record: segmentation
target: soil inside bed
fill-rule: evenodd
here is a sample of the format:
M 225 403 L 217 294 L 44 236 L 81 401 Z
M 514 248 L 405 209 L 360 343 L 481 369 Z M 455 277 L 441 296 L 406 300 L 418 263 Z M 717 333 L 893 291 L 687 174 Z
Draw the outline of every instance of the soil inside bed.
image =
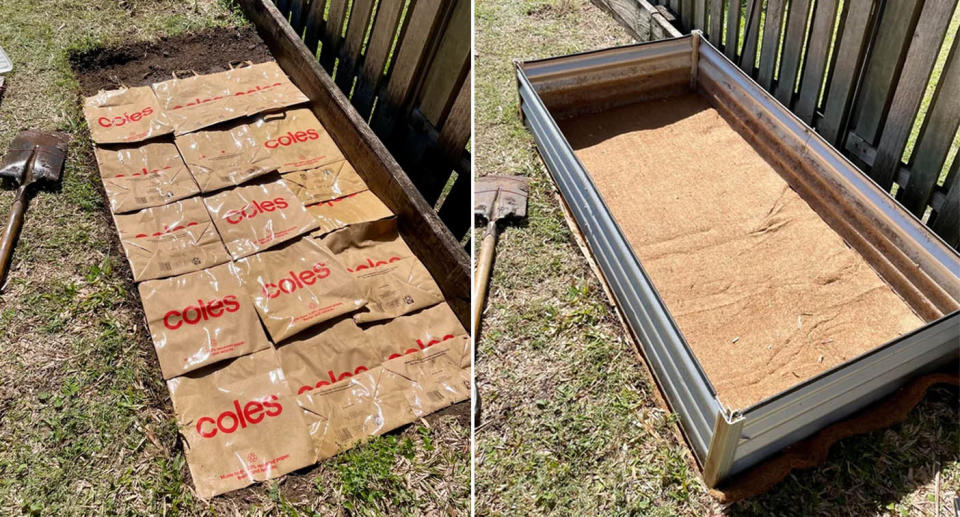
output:
M 643 102 L 558 121 L 562 129 L 664 301 L 726 408 L 744 409 L 925 324 L 923 320 L 889 287 L 857 252 L 849 247 L 785 181 L 777 172 L 705 99 L 693 93 Z

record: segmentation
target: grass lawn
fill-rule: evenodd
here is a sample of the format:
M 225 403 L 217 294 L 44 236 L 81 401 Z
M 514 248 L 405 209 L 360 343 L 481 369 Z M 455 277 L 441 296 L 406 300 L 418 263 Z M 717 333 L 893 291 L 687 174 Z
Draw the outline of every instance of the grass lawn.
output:
M 194 496 L 168 394 L 161 376 L 133 282 L 103 198 L 79 101 L 77 85 L 67 62 L 68 51 L 205 29 L 232 30 L 246 23 L 229 5 L 211 0 L 40 0 L 33 2 L 0 0 L 0 42 L 15 64 L 0 104 L 0 149 L 4 149 L 21 127 L 67 130 L 74 135 L 60 193 L 42 192 L 31 203 L 6 287 L 0 298 L 0 514 L 88 515 L 115 514 L 235 514 L 239 513 L 332 514 L 352 509 L 355 514 L 408 514 L 420 509 L 464 514 L 469 506 L 469 425 L 452 415 L 441 415 L 356 448 L 311 469 L 205 502 Z M 5 221 L 14 191 L 0 190 L 0 216 Z
M 476 0 L 476 130 L 474 145 L 477 174 L 523 174 L 532 179 L 528 222 L 506 228 L 499 243 L 478 351 L 476 376 L 482 404 L 477 433 L 476 509 L 478 515 L 547 513 L 561 515 L 629 514 L 640 515 L 934 515 L 936 501 L 945 516 L 960 486 L 960 431 L 956 389 L 935 388 L 903 424 L 837 443 L 828 462 L 813 470 L 795 472 L 768 494 L 723 508 L 710 497 L 697 472 L 690 466 L 688 451 L 672 430 L 676 419 L 656 406 L 656 388 L 635 357 L 632 344 L 623 331 L 565 223 L 553 187 L 529 135 L 517 116 L 517 97 L 511 59 L 544 57 L 629 43 L 627 32 L 586 0 Z

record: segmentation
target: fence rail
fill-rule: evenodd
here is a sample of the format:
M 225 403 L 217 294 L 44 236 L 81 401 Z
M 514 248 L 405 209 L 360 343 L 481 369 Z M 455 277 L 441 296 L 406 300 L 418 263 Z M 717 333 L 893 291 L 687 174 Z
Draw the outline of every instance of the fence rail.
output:
M 465 240 L 471 223 L 470 196 L 470 154 L 466 147 L 471 136 L 470 0 L 274 0 L 278 8 L 309 49 L 400 164 L 427 201 L 436 208 L 441 219 L 458 239 Z
M 592 0 L 610 12 L 639 39 L 662 37 L 671 31 L 668 20 L 685 32 L 700 28 L 710 42 L 843 153 L 954 248 L 960 247 L 960 159 L 956 158 L 960 121 L 960 59 L 956 34 L 957 0 Z M 922 106 L 938 62 L 946 57 L 925 113 Z M 920 128 L 911 152 L 905 152 L 916 125 Z

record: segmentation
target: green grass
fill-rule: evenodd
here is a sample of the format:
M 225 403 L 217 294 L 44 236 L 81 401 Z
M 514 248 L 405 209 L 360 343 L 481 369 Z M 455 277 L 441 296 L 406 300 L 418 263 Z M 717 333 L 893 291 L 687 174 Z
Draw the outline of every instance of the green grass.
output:
M 479 0 L 476 5 L 476 112 L 475 159 L 478 174 L 521 174 L 531 178 L 528 222 L 506 227 L 499 242 L 478 348 L 476 373 L 482 411 L 476 434 L 476 509 L 478 515 L 718 515 L 930 515 L 938 495 L 944 513 L 960 487 L 960 438 L 956 390 L 935 389 L 903 425 L 837 443 L 828 462 L 815 469 L 794 473 L 765 496 L 727 507 L 715 503 L 690 462 L 690 452 L 677 437 L 675 417 L 658 406 L 656 388 L 635 355 L 631 340 L 626 336 L 565 223 L 553 185 L 517 112 L 516 88 L 511 60 L 537 58 L 629 43 L 629 37 L 612 19 L 586 1 Z
M 451 415 L 427 417 L 429 428 L 413 426 L 375 440 L 305 471 L 204 502 L 194 496 L 167 390 L 163 383 L 131 275 L 103 200 L 88 134 L 80 109 L 78 87 L 67 60 L 68 52 L 207 29 L 230 29 L 246 23 L 234 4 L 210 0 L 43 0 L 34 2 L 0 1 L 0 44 L 14 61 L 14 71 L 6 75 L 7 90 L 0 101 L 0 149 L 4 149 L 20 128 L 61 129 L 73 135 L 60 192 L 40 192 L 31 203 L 6 286 L 0 297 L 0 514 L 70 515 L 217 514 L 332 514 L 351 506 L 363 514 L 413 513 L 413 508 L 464 514 L 468 509 L 469 459 L 469 428 Z M 0 189 L 0 216 L 4 221 L 14 192 Z

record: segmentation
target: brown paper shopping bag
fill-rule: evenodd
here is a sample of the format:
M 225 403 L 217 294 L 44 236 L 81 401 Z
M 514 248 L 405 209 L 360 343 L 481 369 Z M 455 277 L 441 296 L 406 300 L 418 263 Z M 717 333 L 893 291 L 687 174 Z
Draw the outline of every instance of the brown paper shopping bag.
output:
M 114 146 L 96 146 L 95 153 L 102 180 L 112 213 L 123 213 L 166 204 L 192 196 L 199 193 L 199 188 L 186 167 L 174 143 L 163 141 L 152 141 L 137 144 Z
M 253 305 L 226 263 L 208 269 L 161 280 L 151 280 L 139 284 L 140 295 L 149 328 L 164 378 L 169 379 L 217 362 L 269 348 L 270 344 L 263 331 Z
M 295 238 L 316 228 L 318 224 L 299 200 L 278 178 L 274 178 L 229 189 L 204 198 L 204 202 L 230 254 L 236 259 L 244 257 Z
M 470 368 L 460 368 L 464 354 L 469 354 L 469 346 L 453 342 L 447 342 L 432 348 L 388 361 L 375 368 L 331 385 L 304 392 L 298 396 L 298 402 L 303 410 L 318 460 L 330 457 L 370 438 L 415 421 L 420 417 L 470 398 Z
M 332 231 L 354 224 L 373 221 L 393 217 L 393 213 L 369 189 L 357 193 L 307 206 L 308 211 L 317 219 L 320 228 L 311 235 L 319 238 Z
M 150 87 L 135 87 L 99 92 L 95 95 L 85 98 L 83 110 L 93 141 L 98 144 L 119 143 L 132 143 L 171 133 L 174 129 Z
M 256 481 L 272 479 L 314 463 L 315 455 L 302 412 L 288 386 L 273 349 L 267 349 L 177 377 L 167 381 L 184 445 L 184 450 L 197 493 L 204 499 L 246 486 Z
M 456 341 L 469 343 L 469 336 L 457 317 L 445 302 L 407 315 L 398 317 L 387 322 L 371 326 L 365 329 L 370 340 L 379 351 L 381 360 L 388 360 L 414 353 L 447 341 Z M 470 364 L 465 364 L 461 367 L 466 367 Z
M 369 370 L 379 365 L 381 361 L 379 351 L 370 341 L 368 337 L 349 316 L 310 328 L 286 340 L 278 349 L 278 355 L 292 389 L 299 394 L 312 389 L 329 385 Z
M 311 238 L 302 238 L 289 244 L 242 259 L 233 264 L 244 288 L 253 301 L 270 336 L 275 342 L 279 342 L 307 328 L 357 310 L 366 303 L 356 282 L 330 251 Z
M 140 281 L 178 275 L 229 262 L 229 256 L 207 212 L 199 198 L 194 197 L 166 205 L 145 209 L 138 212 L 114 216 L 121 243 L 131 267 L 135 281 Z
M 322 167 L 287 173 L 283 174 L 283 180 L 305 205 L 313 204 L 338 198 L 359 192 L 367 189 L 366 185 L 351 165 L 345 159 Z
M 189 74 L 154 84 L 153 88 L 160 104 L 167 113 L 178 136 L 223 122 L 271 110 L 275 110 L 308 101 L 307 97 L 295 87 L 274 61 L 254 65 L 237 67 L 223 72 L 203 75 Z
M 402 239 L 397 231 L 396 219 L 391 219 L 355 224 L 331 233 L 322 238 L 321 242 L 333 252 L 358 282 L 368 303 L 364 310 L 355 314 L 354 318 L 359 324 L 393 318 L 443 301 L 443 295 L 431 275 Z
M 272 160 L 269 150 L 264 147 L 255 128 L 246 122 L 242 121 L 210 128 L 176 137 L 175 142 L 188 168 L 202 191 L 206 193 L 241 184 L 276 170 L 276 166 Z

